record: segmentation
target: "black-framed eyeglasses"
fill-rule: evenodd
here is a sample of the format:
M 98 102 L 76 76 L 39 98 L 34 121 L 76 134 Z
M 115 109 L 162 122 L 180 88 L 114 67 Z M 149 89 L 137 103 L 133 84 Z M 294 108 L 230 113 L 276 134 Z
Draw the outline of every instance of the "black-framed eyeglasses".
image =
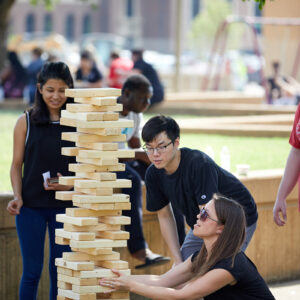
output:
M 166 145 L 157 147 L 156 148 L 152 148 L 147 146 L 143 146 L 143 149 L 147 154 L 152 155 L 153 155 L 155 150 L 156 150 L 158 154 L 164 153 L 165 152 L 167 147 L 173 143 L 173 141 L 172 141 Z
M 211 221 L 212 220 L 216 222 L 219 223 L 219 221 L 214 219 L 209 216 L 207 211 L 206 211 L 205 207 L 203 207 L 200 212 L 200 219 L 203 223 L 204 222 L 207 220 L 208 217 Z

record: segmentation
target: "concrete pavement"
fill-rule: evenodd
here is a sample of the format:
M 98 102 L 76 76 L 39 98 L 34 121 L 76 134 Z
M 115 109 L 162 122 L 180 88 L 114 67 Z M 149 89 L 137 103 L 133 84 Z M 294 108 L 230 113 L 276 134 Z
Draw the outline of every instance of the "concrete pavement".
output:
M 277 284 L 270 284 L 269 287 L 274 296 L 276 300 L 299 300 L 300 298 L 300 280 L 295 281 Z

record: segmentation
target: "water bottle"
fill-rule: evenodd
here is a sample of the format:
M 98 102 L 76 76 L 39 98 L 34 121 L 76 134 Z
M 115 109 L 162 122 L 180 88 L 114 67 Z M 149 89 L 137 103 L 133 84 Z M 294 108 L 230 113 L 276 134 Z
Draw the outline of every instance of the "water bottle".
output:
M 209 156 L 210 156 L 211 159 L 214 160 L 214 152 L 213 148 L 209 145 L 208 145 L 205 150 L 205 153 Z
M 227 146 L 223 146 L 221 150 L 220 155 L 221 167 L 226 170 L 229 171 L 230 171 L 230 155 L 229 150 Z

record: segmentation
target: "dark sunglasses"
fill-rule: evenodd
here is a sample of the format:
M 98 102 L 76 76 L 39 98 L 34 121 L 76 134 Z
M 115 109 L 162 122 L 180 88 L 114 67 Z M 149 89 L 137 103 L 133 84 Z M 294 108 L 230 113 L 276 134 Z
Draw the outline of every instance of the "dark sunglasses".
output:
M 202 208 L 200 212 L 200 219 L 203 223 L 204 222 L 207 220 L 208 217 L 211 221 L 212 220 L 216 222 L 219 223 L 219 221 L 212 218 L 208 215 L 208 213 L 205 208 Z

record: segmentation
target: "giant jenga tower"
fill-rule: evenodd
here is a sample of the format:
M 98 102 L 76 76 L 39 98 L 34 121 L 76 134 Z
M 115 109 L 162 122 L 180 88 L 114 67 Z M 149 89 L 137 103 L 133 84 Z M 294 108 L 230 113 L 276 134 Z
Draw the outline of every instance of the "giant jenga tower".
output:
M 119 162 L 119 158 L 134 157 L 134 150 L 118 150 L 118 142 L 126 141 L 126 136 L 120 132 L 122 128 L 133 127 L 133 120 L 119 120 L 119 113 L 122 109 L 122 105 L 117 103 L 116 99 L 122 92 L 118 89 L 69 89 L 65 91 L 66 96 L 74 98 L 74 104 L 67 104 L 66 110 L 62 111 L 60 123 L 64 125 L 76 127 L 76 132 L 66 132 L 62 134 L 62 139 L 74 142 L 76 147 L 62 148 L 62 155 L 75 156 L 77 163 L 69 165 L 69 170 L 75 172 L 75 176 L 59 177 L 59 183 L 74 186 L 74 191 L 62 191 L 56 192 L 56 198 L 60 200 L 72 200 L 75 207 L 66 209 L 66 214 L 57 214 L 57 221 L 64 223 L 63 229 L 56 229 L 56 244 L 69 244 L 73 252 L 64 252 L 62 258 L 57 258 L 56 263 L 58 275 L 58 299 L 94 300 L 99 299 L 129 299 L 129 292 L 114 292 L 110 294 L 102 294 L 107 288 L 98 285 L 98 279 L 102 277 L 116 276 L 109 270 L 113 268 L 121 270 L 129 275 L 128 262 L 120 260 L 120 253 L 113 251 L 113 247 L 126 247 L 129 233 L 120 229 L 122 225 L 130 224 L 130 218 L 122 215 L 122 210 L 130 209 L 129 195 L 114 192 L 114 188 L 131 188 L 131 181 L 126 179 L 120 180 L 116 179 L 116 171 L 125 171 L 125 165 Z

